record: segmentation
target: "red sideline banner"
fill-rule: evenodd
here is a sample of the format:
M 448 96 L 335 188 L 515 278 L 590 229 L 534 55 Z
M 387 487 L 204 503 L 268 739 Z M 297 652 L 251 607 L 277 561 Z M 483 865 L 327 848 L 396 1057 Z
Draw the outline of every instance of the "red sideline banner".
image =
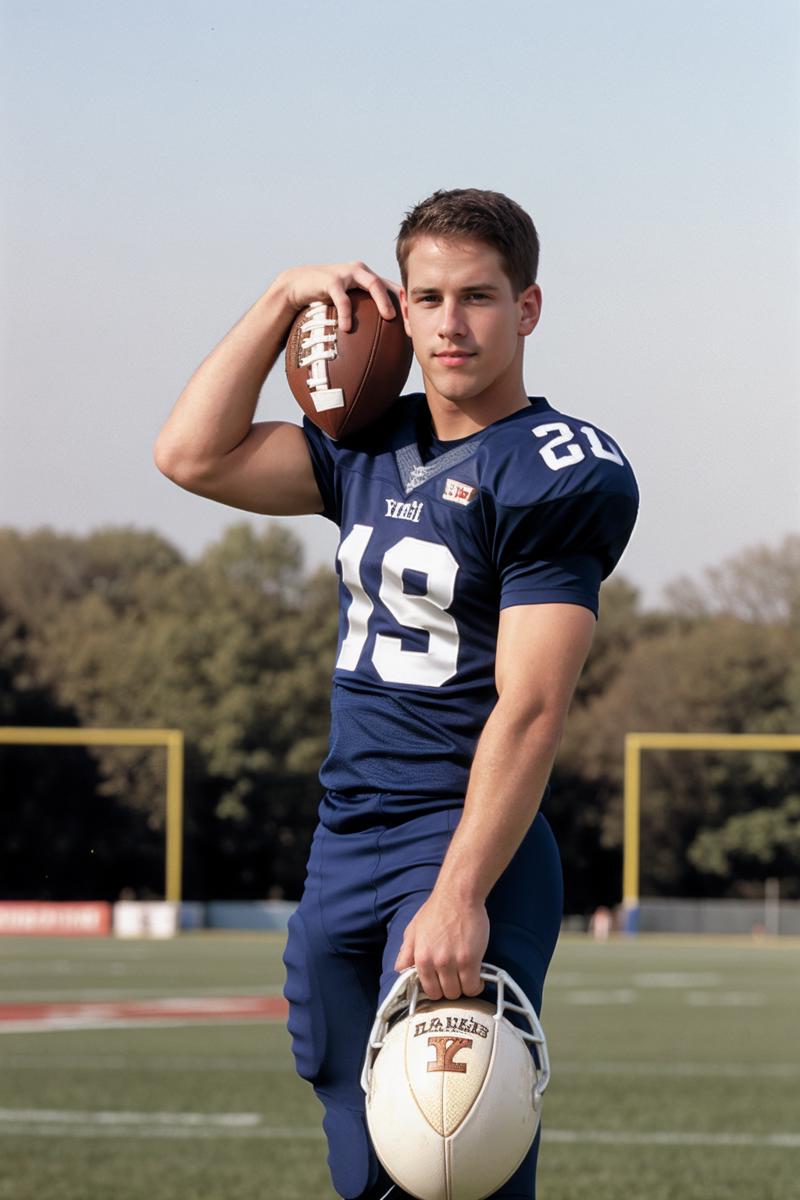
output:
M 16 935 L 67 936 L 98 936 L 110 934 L 112 906 L 105 902 L 47 902 L 25 901 L 0 901 L 0 936 Z

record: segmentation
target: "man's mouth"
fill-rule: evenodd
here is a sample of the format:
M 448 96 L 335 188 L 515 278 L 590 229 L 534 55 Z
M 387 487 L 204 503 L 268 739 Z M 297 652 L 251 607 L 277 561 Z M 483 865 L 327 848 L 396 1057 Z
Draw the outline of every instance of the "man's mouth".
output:
M 467 361 L 474 356 L 471 352 L 462 351 L 453 349 L 454 350 L 443 350 L 435 353 L 434 357 L 444 365 L 451 366 L 457 366 Z

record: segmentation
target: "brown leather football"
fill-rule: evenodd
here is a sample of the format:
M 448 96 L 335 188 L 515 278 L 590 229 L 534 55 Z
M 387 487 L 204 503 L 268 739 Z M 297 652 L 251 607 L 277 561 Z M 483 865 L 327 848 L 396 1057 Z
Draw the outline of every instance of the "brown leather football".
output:
M 381 417 L 399 396 L 410 371 L 413 354 L 411 342 L 404 330 L 398 298 L 390 293 L 397 315 L 393 320 L 385 322 L 368 292 L 358 289 L 349 292 L 352 308 L 352 324 L 349 332 L 339 331 L 335 306 L 330 302 L 314 302 L 298 314 L 290 331 L 285 354 L 286 375 L 293 395 L 310 420 L 334 440 L 356 433 Z

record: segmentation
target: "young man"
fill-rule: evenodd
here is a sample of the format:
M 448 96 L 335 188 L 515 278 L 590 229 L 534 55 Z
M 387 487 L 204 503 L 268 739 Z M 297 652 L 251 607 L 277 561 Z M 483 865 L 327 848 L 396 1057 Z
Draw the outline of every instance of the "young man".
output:
M 414 964 L 431 999 L 479 994 L 481 959 L 508 970 L 540 1010 L 544 978 L 558 935 L 562 900 L 559 855 L 540 807 L 572 694 L 592 639 L 600 581 L 612 570 L 630 536 L 638 503 L 634 476 L 615 443 L 593 426 L 556 412 L 542 399 L 528 399 L 523 384 L 523 346 L 539 320 L 538 239 L 529 215 L 503 195 L 470 189 L 436 193 L 409 212 L 398 237 L 401 315 L 395 316 L 385 283 L 362 263 L 293 269 L 282 274 L 194 374 L 157 441 L 156 462 L 163 472 L 187 489 L 231 505 L 266 514 L 321 513 L 339 525 L 340 637 L 334 678 L 330 751 L 320 773 L 325 790 L 302 900 L 291 922 L 285 960 L 296 1066 L 323 1100 L 333 1186 L 346 1200 L 402 1199 L 375 1159 L 366 1129 L 359 1075 L 370 1024 L 397 971 Z M 314 300 L 333 300 L 342 330 L 349 326 L 348 288 L 369 290 L 385 318 L 403 319 L 424 377 L 425 395 L 402 398 L 378 425 L 336 445 L 310 424 L 252 423 L 259 392 L 297 311 Z M 496 1198 L 533 1200 L 537 1144 Z

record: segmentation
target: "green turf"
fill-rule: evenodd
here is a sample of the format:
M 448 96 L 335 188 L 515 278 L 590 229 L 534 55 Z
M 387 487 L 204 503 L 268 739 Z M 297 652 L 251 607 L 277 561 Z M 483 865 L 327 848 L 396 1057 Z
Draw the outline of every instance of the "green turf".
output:
M 797 1017 L 800 949 L 797 945 L 642 939 L 599 946 L 569 937 L 561 942 L 549 982 L 543 1018 L 551 1049 L 553 1080 L 547 1095 L 539 1180 L 539 1200 L 795 1200 L 800 1197 L 800 1046 Z M 287 1035 L 280 1025 L 219 1025 L 167 1028 L 0 1034 L 0 1200 L 331 1200 L 317 1101 L 293 1072 Z M 280 939 L 270 936 L 197 935 L 163 943 L 8 938 L 0 942 L 0 1002 L 115 999 L 275 992 L 281 983 Z M 201 1114 L 178 1127 L 170 1115 L 147 1127 L 63 1122 L 64 1113 Z M 653 1134 L 704 1137 L 734 1135 L 731 1144 L 659 1145 Z M 793 1145 L 735 1144 L 742 1135 L 763 1139 L 775 1134 L 793 1134 Z M 642 1137 L 640 1144 L 599 1144 L 590 1137 Z M 237 1127 L 219 1125 L 220 1114 L 243 1114 Z

